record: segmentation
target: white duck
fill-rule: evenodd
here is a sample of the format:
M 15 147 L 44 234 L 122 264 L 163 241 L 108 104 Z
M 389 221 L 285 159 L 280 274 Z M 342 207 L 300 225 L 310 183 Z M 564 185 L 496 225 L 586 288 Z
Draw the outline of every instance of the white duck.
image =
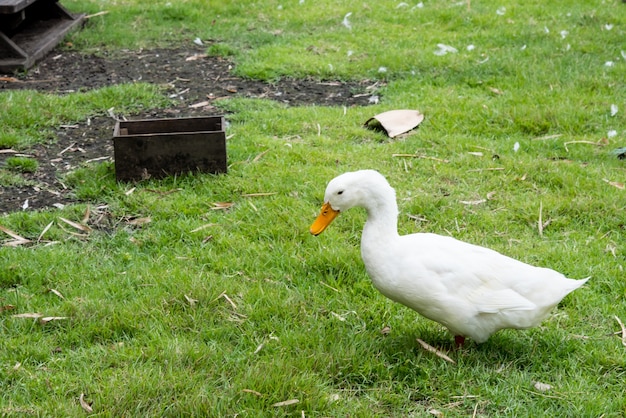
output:
M 589 279 L 573 280 L 553 270 L 529 265 L 489 249 L 460 241 L 455 238 L 428 233 L 417 233 L 400 236 L 397 231 L 398 209 L 394 190 L 380 173 L 373 169 L 344 173 L 330 181 L 326 189 L 323 208 L 309 230 L 312 234 L 319 235 L 339 213 L 354 207 L 364 207 L 368 213 L 361 240 L 361 254 L 367 271 L 374 285 L 383 295 L 416 311 L 422 315 L 443 325 L 454 335 L 457 346 L 461 346 L 467 336 L 479 343 L 486 341 L 496 331 L 506 328 L 524 329 L 538 325 L 566 295 L 584 284 Z

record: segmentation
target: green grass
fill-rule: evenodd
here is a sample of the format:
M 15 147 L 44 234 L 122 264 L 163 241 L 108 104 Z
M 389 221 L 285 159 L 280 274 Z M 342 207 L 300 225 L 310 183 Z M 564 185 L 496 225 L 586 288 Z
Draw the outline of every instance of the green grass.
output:
M 0 249 L 0 402 L 1 416 L 84 416 L 78 399 L 83 393 L 99 416 L 235 416 L 423 416 L 433 416 L 435 409 L 447 416 L 625 416 L 626 353 L 615 316 L 626 322 L 625 246 L 626 166 L 609 151 L 624 145 L 626 104 L 623 5 L 593 2 L 471 4 L 471 9 L 453 2 L 424 2 L 424 8 L 397 8 L 394 2 L 298 2 L 149 2 L 67 1 L 71 9 L 94 13 L 106 8 L 110 14 L 90 20 L 86 29 L 71 35 L 72 47 L 82 50 L 133 48 L 205 40 L 211 53 L 232 56 L 241 75 L 271 80 L 283 76 L 378 80 L 381 104 L 364 108 L 288 107 L 270 101 L 238 99 L 220 102 L 229 120 L 229 174 L 184 176 L 135 184 L 116 184 L 111 163 L 81 168 L 62 179 L 85 203 L 57 211 L 21 212 L 2 217 L 0 224 L 34 243 Z M 343 171 L 373 167 L 387 176 L 399 196 L 401 233 L 427 231 L 451 235 L 578 278 L 593 276 L 588 285 L 567 297 L 552 317 L 536 330 L 499 332 L 487 342 L 455 353 L 443 328 L 382 297 L 372 288 L 360 259 L 358 245 L 365 214 L 357 210 L 341 215 L 321 237 L 310 237 L 307 228 L 318 212 L 326 182 Z M 59 96 L 26 92 L 0 93 L 0 105 L 8 103 L 12 117 L 1 115 L 3 146 L 26 150 L 32 142 L 52 140 L 55 125 L 77 121 L 114 106 L 130 113 L 140 108 L 167 105 L 157 90 L 138 84 Z M 362 123 L 376 113 L 396 108 L 418 108 L 427 118 L 415 133 L 396 141 L 362 128 Z M 415 337 L 448 351 L 458 364 L 452 365 L 420 348 Z M 44 323 L 11 315 L 32 312 L 67 318 Z M 89 206 L 88 230 L 76 229 L 59 218 L 80 222 Z M 436 56 L 437 42 L 455 46 L 459 53 Z M 533 388 L 535 381 L 551 385 L 546 393 Z M 229 210 L 214 210 L 218 202 L 234 203 Z M 349 11 L 352 30 L 340 24 Z M 540 211 L 545 225 L 540 236 L 537 224 Z M 293 398 L 298 404 L 272 406 Z M 489 197 L 483 204 L 463 204 Z M 620 109 L 611 117 L 611 103 Z
M 6 159 L 5 165 L 7 169 L 11 171 L 25 173 L 33 173 L 37 171 L 39 163 L 35 159 L 27 157 L 10 157 Z
M 102 115 L 107 114 L 107 109 L 114 108 L 116 112 L 135 112 L 145 108 L 150 108 L 167 105 L 168 101 L 163 95 L 158 86 L 140 83 L 108 87 L 93 91 L 61 95 L 60 96 L 26 90 L 13 91 L 0 94 L 0 106 L 4 109 L 0 114 L 0 125 L 4 127 L 0 135 L 0 147 L 19 149 L 25 149 L 30 146 L 55 139 L 53 129 L 60 125 L 85 119 L 91 115 Z
M 61 125 L 85 120 L 90 116 L 107 114 L 107 110 L 113 108 L 117 112 L 136 112 L 142 109 L 168 105 L 168 100 L 158 86 L 138 83 L 122 86 L 113 86 L 93 91 L 62 95 L 55 95 L 25 90 L 8 92 L 0 94 L 0 106 L 3 110 L 0 114 L 0 124 L 3 128 L 0 134 L 0 148 L 19 150 L 26 150 L 37 144 L 53 143 L 55 139 L 55 130 Z M 0 185 L 5 187 L 22 184 L 29 182 L 20 176 L 19 172 L 33 172 L 37 170 L 36 160 L 20 157 L 7 158 L 5 165 L 0 166 Z

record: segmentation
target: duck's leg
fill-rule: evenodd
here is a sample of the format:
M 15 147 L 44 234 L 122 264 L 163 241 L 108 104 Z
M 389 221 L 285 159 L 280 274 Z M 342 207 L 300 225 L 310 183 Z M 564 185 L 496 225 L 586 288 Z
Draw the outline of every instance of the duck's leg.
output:
M 465 342 L 465 337 L 460 335 L 455 335 L 454 337 L 455 341 L 455 345 L 457 349 L 461 349 Z

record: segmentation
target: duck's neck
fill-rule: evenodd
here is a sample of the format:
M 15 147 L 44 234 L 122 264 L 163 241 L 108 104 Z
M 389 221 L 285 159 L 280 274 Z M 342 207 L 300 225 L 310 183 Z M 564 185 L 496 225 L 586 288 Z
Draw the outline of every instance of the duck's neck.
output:
M 375 199 L 370 201 L 366 207 L 367 213 L 367 220 L 364 227 L 363 236 L 363 240 L 385 240 L 389 238 L 394 238 L 398 236 L 397 226 L 398 214 L 398 207 L 394 197 L 393 199 Z

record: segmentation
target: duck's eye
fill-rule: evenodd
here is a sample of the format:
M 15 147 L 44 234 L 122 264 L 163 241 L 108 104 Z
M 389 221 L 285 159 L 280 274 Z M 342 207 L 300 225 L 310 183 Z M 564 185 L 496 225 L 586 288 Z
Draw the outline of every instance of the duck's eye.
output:
M 341 190 L 337 192 L 337 195 L 342 195 L 344 191 L 342 190 Z

